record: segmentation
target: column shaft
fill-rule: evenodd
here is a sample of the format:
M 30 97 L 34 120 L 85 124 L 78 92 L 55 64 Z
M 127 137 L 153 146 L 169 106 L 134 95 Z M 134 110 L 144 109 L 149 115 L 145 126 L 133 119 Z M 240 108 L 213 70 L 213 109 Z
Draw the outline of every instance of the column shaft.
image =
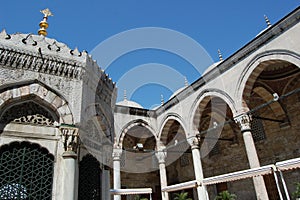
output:
M 247 157 L 249 162 L 250 168 L 253 168 L 260 167 L 260 163 L 259 160 L 255 146 L 252 135 L 251 130 L 250 121 L 251 123 L 251 116 L 247 114 L 243 114 L 234 119 L 240 125 L 242 134 L 243 134 L 243 138 L 246 150 Z M 255 186 L 256 195 L 258 200 L 269 200 L 264 180 L 262 176 L 258 176 L 253 178 L 254 188 Z

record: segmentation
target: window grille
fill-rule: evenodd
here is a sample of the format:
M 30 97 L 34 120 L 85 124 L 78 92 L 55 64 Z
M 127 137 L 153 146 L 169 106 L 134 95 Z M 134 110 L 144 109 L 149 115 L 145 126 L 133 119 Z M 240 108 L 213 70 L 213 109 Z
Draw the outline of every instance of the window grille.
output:
M 50 112 L 48 111 L 43 107 L 31 101 L 20 104 L 16 105 L 10 108 L 3 114 L 1 118 L 0 123 L 8 123 L 12 122 L 21 123 L 32 124 L 50 126 L 54 125 L 54 121 L 58 121 L 57 117 L 52 116 Z
M 96 158 L 89 154 L 88 154 L 80 161 L 79 168 L 79 183 L 78 200 L 101 200 L 101 182 L 100 177 L 101 179 L 101 173 L 100 164 L 97 160 Z
M 8 145 L 5 145 L 0 148 L 0 200 L 39 200 L 41 199 L 46 200 L 51 200 L 52 192 L 53 167 L 54 157 L 45 148 L 41 148 L 39 145 L 26 142 L 15 142 Z
M 252 135 L 254 142 L 256 142 L 261 141 L 266 139 L 266 137 L 262 121 L 263 120 L 259 119 L 253 117 L 251 124 L 251 129 Z

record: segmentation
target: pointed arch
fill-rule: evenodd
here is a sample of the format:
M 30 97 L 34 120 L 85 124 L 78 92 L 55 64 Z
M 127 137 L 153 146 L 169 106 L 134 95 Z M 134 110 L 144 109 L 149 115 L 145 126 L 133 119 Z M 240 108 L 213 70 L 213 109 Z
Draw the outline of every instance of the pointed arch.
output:
M 154 128 L 150 126 L 147 122 L 141 119 L 137 119 L 139 120 L 134 120 L 128 123 L 121 129 L 121 133 L 119 137 L 116 142 L 118 144 L 115 144 L 121 148 L 123 147 L 123 141 L 128 131 L 132 128 L 136 126 L 140 126 L 146 128 L 155 138 L 157 141 L 157 136 L 156 136 Z
M 21 102 L 25 100 L 32 100 L 41 104 L 49 108 L 53 111 L 56 112 L 59 118 L 59 123 L 74 124 L 74 119 L 68 104 L 66 100 L 60 95 L 56 92 L 52 90 L 48 87 L 41 83 L 36 81 L 24 83 L 17 83 L 16 86 L 3 88 L 0 91 L 0 109 L 1 111 L 0 116 L 9 108 L 15 104 Z
M 246 66 L 242 72 L 239 78 L 236 89 L 235 94 L 236 99 L 238 99 L 237 103 L 238 105 L 237 106 L 239 110 L 244 110 L 246 105 L 246 104 L 242 103 L 249 98 L 255 82 L 257 78 L 267 65 L 277 62 L 287 62 L 292 64 L 298 67 L 300 67 L 300 55 L 296 53 L 291 51 L 278 49 L 279 50 L 276 50 L 266 51 L 255 56 Z
M 217 97 L 221 99 L 227 104 L 230 109 L 232 113 L 236 113 L 237 111 L 235 103 L 231 97 L 225 92 L 221 90 L 214 88 L 210 88 L 212 89 L 207 89 L 202 91 L 197 97 L 194 101 L 190 111 L 190 115 L 189 119 L 191 120 L 189 123 L 190 136 L 194 136 L 198 133 L 198 129 L 195 125 L 196 123 L 200 121 L 203 109 L 205 108 L 208 103 L 213 97 Z M 223 110 L 227 108 L 222 109 Z
M 159 129 L 158 141 L 163 142 L 161 143 L 166 144 L 167 139 L 168 135 L 168 131 L 171 126 L 172 126 L 173 122 L 178 122 L 181 127 L 182 127 L 185 137 L 187 138 L 187 131 L 186 124 L 185 124 L 183 119 L 176 113 L 168 113 L 163 119 Z

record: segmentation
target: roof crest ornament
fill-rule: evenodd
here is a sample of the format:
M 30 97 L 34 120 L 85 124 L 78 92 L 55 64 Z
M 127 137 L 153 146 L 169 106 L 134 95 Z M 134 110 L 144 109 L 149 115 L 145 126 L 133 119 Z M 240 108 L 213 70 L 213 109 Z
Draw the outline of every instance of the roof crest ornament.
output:
M 267 27 L 273 26 L 272 25 L 270 22 L 269 18 L 265 15 L 264 14 L 265 21 L 267 25 Z
M 53 15 L 49 9 L 47 7 L 46 9 L 39 11 L 43 14 L 44 14 L 43 20 L 39 23 L 40 29 L 38 30 L 38 34 L 41 35 L 46 36 L 47 34 L 47 30 L 45 29 L 47 29 L 49 25 L 47 21 L 47 20 L 49 16 L 53 16 Z
M 223 61 L 222 53 L 221 52 L 219 48 L 218 50 L 218 54 L 220 62 L 221 61 Z

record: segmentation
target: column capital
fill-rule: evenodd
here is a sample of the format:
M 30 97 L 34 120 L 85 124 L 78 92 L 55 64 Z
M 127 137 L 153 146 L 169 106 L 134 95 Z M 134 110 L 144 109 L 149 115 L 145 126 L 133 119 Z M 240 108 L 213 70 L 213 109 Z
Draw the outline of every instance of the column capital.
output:
M 67 152 L 72 152 L 77 153 L 77 151 L 79 144 L 78 138 L 79 134 L 78 128 L 73 125 L 65 124 L 63 124 L 59 126 L 59 129 L 61 133 L 62 139 L 62 141 L 64 145 L 64 150 Z
M 115 160 L 120 160 L 121 158 L 121 157 L 123 150 L 120 148 L 114 148 L 113 151 L 112 156 L 114 161 Z
M 164 163 L 165 163 L 167 155 L 167 152 L 162 150 L 160 150 L 155 153 L 155 154 L 158 160 L 158 162 L 159 164 Z
M 188 142 L 191 147 L 191 149 L 199 149 L 200 141 L 199 137 L 195 136 L 193 136 L 187 139 Z
M 239 115 L 234 118 L 235 122 L 239 124 L 238 125 L 240 126 L 242 132 L 249 131 L 251 130 L 251 124 L 252 118 L 250 114 L 244 113 L 240 115 Z

